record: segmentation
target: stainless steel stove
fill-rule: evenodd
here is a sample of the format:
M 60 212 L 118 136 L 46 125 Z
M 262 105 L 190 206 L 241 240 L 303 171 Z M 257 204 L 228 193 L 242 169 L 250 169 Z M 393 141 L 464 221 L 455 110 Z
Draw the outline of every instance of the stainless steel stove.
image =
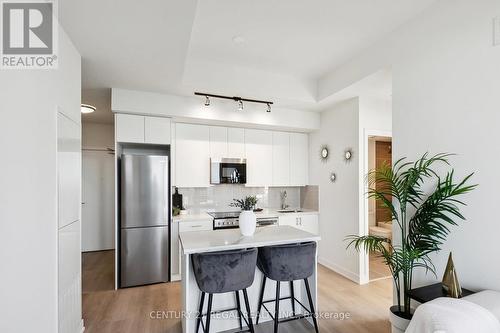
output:
M 240 211 L 231 211 L 229 212 L 208 212 L 209 215 L 213 217 L 213 230 L 224 229 L 239 228 L 239 219 Z M 272 217 L 266 216 L 268 217 L 257 217 L 257 227 L 274 226 L 278 225 L 278 216 L 270 216 Z

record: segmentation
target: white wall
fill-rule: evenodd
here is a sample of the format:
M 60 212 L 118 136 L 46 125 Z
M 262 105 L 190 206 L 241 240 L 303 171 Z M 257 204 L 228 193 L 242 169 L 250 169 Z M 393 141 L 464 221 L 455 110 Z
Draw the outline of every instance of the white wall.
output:
M 459 227 L 453 227 L 449 239 L 440 253 L 432 257 L 437 268 L 438 278 L 442 277 L 449 250 L 453 252 L 459 279 L 463 286 L 475 289 L 489 288 L 500 290 L 500 267 L 497 263 L 500 256 L 500 249 L 497 245 L 500 228 L 495 208 L 498 204 L 498 186 L 500 182 L 498 146 L 498 134 L 500 130 L 500 95 L 497 90 L 500 85 L 500 47 L 492 47 L 492 17 L 500 15 L 500 2 L 495 0 L 463 1 L 444 1 L 417 26 L 407 34 L 411 39 L 426 33 L 427 38 L 412 46 L 408 55 L 398 59 L 393 66 L 394 84 L 394 155 L 415 158 L 426 151 L 459 153 L 458 157 L 452 159 L 452 164 L 456 171 L 456 176 L 460 177 L 472 171 L 477 172 L 473 180 L 480 185 L 476 191 L 464 198 L 468 205 L 463 211 L 468 220 Z M 415 277 L 415 285 L 423 284 L 434 278 L 420 273 Z
M 80 56 L 61 27 L 59 27 L 59 68 L 55 70 L 3 70 L 0 75 L 0 148 L 2 152 L 0 168 L 0 261 L 2 266 L 0 277 L 0 332 L 58 332 L 58 232 L 57 199 L 57 131 L 56 122 L 58 109 L 79 124 L 80 120 Z
M 351 249 L 346 250 L 347 243 L 343 240 L 349 235 L 367 233 L 363 225 L 366 189 L 364 180 L 366 172 L 364 156 L 365 148 L 365 131 L 372 130 L 391 132 L 391 101 L 363 96 L 345 101 L 321 113 L 321 130 L 310 133 L 310 183 L 319 185 L 320 195 L 320 231 L 322 239 L 319 248 L 319 261 L 339 273 L 357 282 L 367 283 L 367 267 L 365 263 L 365 257 L 360 255 Z M 319 160 L 319 149 L 322 144 L 327 144 L 330 148 L 330 157 L 327 164 Z M 353 157 L 349 163 L 344 162 L 343 155 L 346 148 L 351 148 L 353 152 Z M 338 180 L 332 184 L 329 179 L 330 172 L 335 172 Z
M 317 131 L 310 133 L 309 148 L 310 163 L 309 170 L 309 178 L 311 184 L 319 185 L 320 197 L 320 234 L 322 239 L 319 245 L 319 262 L 356 281 L 359 279 L 359 255 L 351 250 L 346 251 L 345 237 L 350 234 L 357 234 L 359 227 L 359 195 L 358 191 L 359 175 L 358 165 L 359 157 L 359 102 L 358 98 L 354 98 L 337 105 L 330 109 L 321 113 L 321 128 Z M 320 145 L 327 144 L 330 148 L 330 157 L 327 163 L 322 162 L 319 157 Z M 343 161 L 343 153 L 345 148 L 353 148 L 354 156 L 352 162 L 348 164 Z M 330 172 L 336 172 L 338 181 L 331 183 L 329 179 Z
M 376 168 L 376 141 L 373 137 L 368 140 L 368 170 L 372 170 Z M 368 201 L 368 223 L 369 227 L 374 226 L 376 226 L 376 199 L 374 198 L 369 198 Z
M 103 124 L 99 123 L 83 122 L 82 125 L 82 148 L 95 149 L 104 149 L 109 148 L 114 149 L 114 124 Z
M 475 170 L 474 182 L 480 185 L 476 191 L 465 198 L 468 206 L 462 210 L 468 220 L 459 227 L 454 227 L 442 251 L 432 257 L 437 268 L 438 280 L 442 276 L 449 251 L 453 251 L 459 278 L 463 286 L 475 289 L 489 288 L 500 290 L 500 265 L 496 264 L 500 255 L 500 249 L 496 245 L 500 227 L 495 209 L 498 205 L 499 161 L 497 144 L 500 127 L 500 95 L 497 90 L 500 85 L 500 47 L 493 45 L 493 17 L 500 15 L 500 2 L 493 0 L 470 1 L 466 0 L 441 0 L 410 22 L 324 78 L 319 84 L 323 95 L 333 91 L 344 82 L 348 82 L 383 67 L 392 66 L 393 82 L 393 155 L 395 159 L 404 156 L 414 159 L 426 152 L 452 152 L 460 154 L 451 161 L 458 177 Z M 425 276 L 421 271 L 414 279 L 415 285 L 424 285 L 435 278 L 431 275 Z
M 112 89 L 112 112 L 143 114 L 147 115 L 171 117 L 177 120 L 193 123 L 197 122 L 207 124 L 235 126 L 250 128 L 254 127 L 281 130 L 289 130 L 307 132 L 318 129 L 320 116 L 317 112 L 272 107 L 272 113 L 266 113 L 266 104 L 245 103 L 243 112 L 237 110 L 236 102 L 232 101 L 211 98 L 211 104 L 208 108 L 204 106 L 205 97 L 189 97 L 119 89 Z
M 370 133 L 383 136 L 391 136 L 392 128 L 392 101 L 389 99 L 366 96 L 359 97 L 359 150 L 360 157 L 358 165 L 359 175 L 358 173 L 359 180 L 358 184 L 359 192 L 359 226 L 358 235 L 367 235 L 369 232 L 368 199 L 366 195 L 368 189 L 366 181 L 366 176 L 370 169 L 368 166 L 368 155 L 367 138 Z M 369 283 L 369 259 L 367 253 L 361 252 L 359 261 L 360 283 Z

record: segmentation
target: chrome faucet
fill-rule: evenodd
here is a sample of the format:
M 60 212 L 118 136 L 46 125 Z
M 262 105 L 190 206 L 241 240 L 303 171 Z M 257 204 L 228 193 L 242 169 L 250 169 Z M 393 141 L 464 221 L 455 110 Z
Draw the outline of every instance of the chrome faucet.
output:
M 289 207 L 289 206 L 286 202 L 287 197 L 287 193 L 285 189 L 284 191 L 280 191 L 280 195 L 281 209 L 285 209 Z

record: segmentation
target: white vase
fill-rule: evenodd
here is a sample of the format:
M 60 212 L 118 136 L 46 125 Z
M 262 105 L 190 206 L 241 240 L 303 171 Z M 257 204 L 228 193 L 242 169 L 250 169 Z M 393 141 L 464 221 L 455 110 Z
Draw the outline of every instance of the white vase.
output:
M 410 322 L 410 319 L 407 319 L 399 316 L 394 312 L 397 312 L 398 308 L 397 306 L 392 306 L 390 309 L 390 320 L 392 328 L 391 331 L 393 333 L 404 333 L 406 330 Z
M 243 236 L 251 236 L 254 234 L 256 227 L 256 217 L 255 213 L 251 210 L 245 210 L 240 213 L 239 218 L 239 227 L 240 231 Z

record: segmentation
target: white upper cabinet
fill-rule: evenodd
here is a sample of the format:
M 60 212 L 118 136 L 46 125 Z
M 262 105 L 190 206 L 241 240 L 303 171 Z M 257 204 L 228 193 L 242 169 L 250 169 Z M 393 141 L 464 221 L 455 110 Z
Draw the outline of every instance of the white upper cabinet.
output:
M 247 162 L 247 186 L 268 186 L 273 183 L 272 180 L 273 176 L 272 167 L 271 168 L 273 157 L 273 132 L 263 130 L 245 129 L 245 146 Z
M 116 129 L 116 142 L 139 143 L 144 143 L 145 138 L 144 135 L 144 116 L 121 114 L 116 114 L 116 119 L 115 123 Z
M 224 127 L 211 126 L 209 130 L 210 132 L 210 157 L 214 159 L 218 159 L 227 157 L 228 151 L 228 129 Z
M 175 126 L 176 143 L 175 152 L 175 166 L 176 186 L 181 187 L 209 187 L 210 157 L 210 131 L 208 126 L 178 123 Z
M 144 129 L 145 143 L 156 144 L 162 144 L 166 145 L 171 143 L 171 121 L 169 118 L 151 117 L 145 117 Z
M 233 158 L 245 158 L 246 154 L 245 153 L 245 130 L 242 128 L 227 128 L 227 156 L 224 157 Z
M 116 142 L 137 143 L 162 144 L 170 144 L 171 138 L 171 122 L 169 118 L 153 117 L 148 117 L 135 115 L 121 114 L 117 114 L 115 123 L 116 127 Z
M 272 185 L 277 186 L 286 186 L 290 184 L 290 133 L 284 132 L 272 132 Z
M 303 186 L 308 184 L 308 164 L 309 160 L 308 151 L 308 135 L 301 133 L 290 133 L 290 156 L 289 154 L 290 162 L 290 185 L 295 186 Z

